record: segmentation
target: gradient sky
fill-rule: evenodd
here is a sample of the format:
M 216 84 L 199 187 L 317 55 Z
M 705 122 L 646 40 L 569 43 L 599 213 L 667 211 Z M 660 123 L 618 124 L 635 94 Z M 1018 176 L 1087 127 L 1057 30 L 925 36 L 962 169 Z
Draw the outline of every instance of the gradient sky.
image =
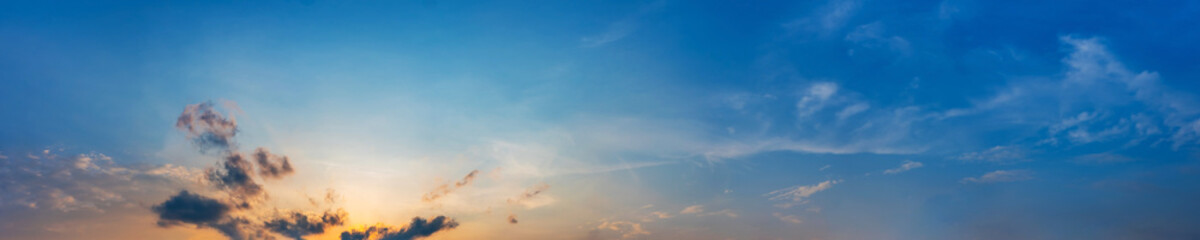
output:
M 340 239 L 373 226 L 390 226 L 398 239 L 550 239 L 1200 239 L 1200 46 L 1200 1 L 890 1 L 862 0 L 733 2 L 729 1 L 340 1 L 143 1 L 139 2 L 7 1 L 0 3 L 0 192 L 0 239 Z M 180 119 L 204 110 L 211 105 L 222 120 L 236 121 L 236 134 L 221 135 L 218 127 L 189 131 Z M 221 179 L 242 168 L 263 192 L 249 195 Z M 229 155 L 251 157 L 259 146 L 277 156 L 231 168 Z M 187 205 L 204 211 L 172 216 L 170 208 Z M 295 171 L 262 172 L 286 160 Z M 274 220 L 305 231 L 276 231 Z

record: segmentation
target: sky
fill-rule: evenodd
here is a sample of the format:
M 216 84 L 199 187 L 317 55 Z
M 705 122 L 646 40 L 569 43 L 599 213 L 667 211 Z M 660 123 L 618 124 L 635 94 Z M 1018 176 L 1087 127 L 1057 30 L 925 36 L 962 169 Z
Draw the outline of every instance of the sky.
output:
M 0 4 L 0 233 L 2 239 L 817 239 L 1200 239 L 1200 125 L 1200 1 L 895 1 L 873 0 L 769 1 L 297 1 L 6 1 Z

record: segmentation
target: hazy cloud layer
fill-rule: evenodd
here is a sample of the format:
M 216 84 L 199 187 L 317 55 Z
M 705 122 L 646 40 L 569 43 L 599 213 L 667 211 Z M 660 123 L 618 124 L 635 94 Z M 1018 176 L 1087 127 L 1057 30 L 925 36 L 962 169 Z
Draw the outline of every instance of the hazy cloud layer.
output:
M 77 154 L 68 154 L 61 151 L 41 150 L 37 154 L 31 153 L 21 156 L 0 159 L 0 209 L 18 209 L 51 210 L 64 213 L 79 211 L 103 212 L 107 209 L 122 208 L 138 204 L 143 196 L 157 194 L 170 194 L 175 188 L 196 184 L 201 180 L 202 172 L 196 169 L 170 165 L 118 165 L 108 156 L 99 153 Z

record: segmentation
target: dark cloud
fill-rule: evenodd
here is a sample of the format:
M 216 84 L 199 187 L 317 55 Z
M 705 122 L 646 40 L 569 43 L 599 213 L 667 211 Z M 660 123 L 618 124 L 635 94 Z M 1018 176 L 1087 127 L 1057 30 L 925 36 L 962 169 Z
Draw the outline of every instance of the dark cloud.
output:
M 347 219 L 347 213 L 341 208 L 336 211 L 327 211 L 321 215 L 309 214 L 299 212 L 295 212 L 277 217 L 264 223 L 264 227 L 268 230 L 295 239 L 303 239 L 304 236 L 324 233 L 327 228 L 343 225 Z
M 183 190 L 171 197 L 166 201 L 158 205 L 153 206 L 151 210 L 158 214 L 159 219 L 158 224 L 165 227 L 185 223 L 195 224 L 199 226 L 211 226 L 226 218 L 232 209 L 230 205 L 217 200 L 206 197 Z
M 232 153 L 225 157 L 223 162 L 219 165 L 217 169 L 209 169 L 208 174 L 209 180 L 215 183 L 220 188 L 230 191 L 233 195 L 244 198 L 257 196 L 263 192 L 262 187 L 252 179 L 251 172 L 252 167 L 250 162 L 245 159 L 242 154 Z
M 228 151 L 234 146 L 233 138 L 238 132 L 236 120 L 230 115 L 228 118 L 216 110 L 213 103 L 210 101 L 186 106 L 184 110 L 178 118 L 176 125 L 177 128 L 188 133 L 188 138 L 191 139 L 203 150 L 215 148 Z
M 184 190 L 160 204 L 153 206 L 151 210 L 159 215 L 158 226 L 167 227 L 185 224 L 192 224 L 200 228 L 213 228 L 232 240 L 275 239 L 273 232 L 296 239 L 303 239 L 304 236 L 323 233 L 327 228 L 342 225 L 347 221 L 347 214 L 344 210 L 328 211 L 319 215 L 294 212 L 276 217 L 261 224 L 250 220 L 243 216 L 234 216 L 235 206 L 221 201 L 196 194 Z
M 514 214 L 510 214 L 507 219 L 510 224 L 517 224 L 518 222 L 518 220 Z
M 277 155 L 272 154 L 266 149 L 261 147 L 256 149 L 254 154 L 254 158 L 259 167 L 260 176 L 267 178 L 281 178 L 294 172 L 294 171 L 287 156 Z
M 511 198 L 506 201 L 513 204 L 518 204 L 535 197 L 541 193 L 547 190 L 550 186 L 544 183 L 540 183 L 533 186 L 520 195 L 514 198 Z
M 166 226 L 188 223 L 217 230 L 231 239 L 275 239 L 271 232 L 279 233 L 296 239 L 310 234 L 323 232 L 326 227 L 342 225 L 347 215 L 342 211 L 316 216 L 296 212 L 292 214 L 260 222 L 263 217 L 254 215 L 252 211 L 246 211 L 236 216 L 229 214 L 237 209 L 253 209 L 251 202 L 264 200 L 266 196 L 263 187 L 253 179 L 253 164 L 258 163 L 259 175 L 265 178 L 280 178 L 295 172 L 286 156 L 274 155 L 264 148 L 257 148 L 252 157 L 254 162 L 234 148 L 233 139 L 238 130 L 236 122 L 231 116 L 227 118 L 215 109 L 211 101 L 187 106 L 179 118 L 176 125 L 179 129 L 187 132 L 190 139 L 194 140 L 203 153 L 206 149 L 219 148 L 226 154 L 215 168 L 208 169 L 205 174 L 207 180 L 218 188 L 227 192 L 232 199 L 227 202 L 222 202 L 211 198 L 189 193 L 185 190 L 161 204 L 154 206 L 153 210 L 160 215 L 159 225 Z M 231 108 L 237 108 L 230 102 L 226 105 Z
M 434 190 L 430 192 L 425 194 L 421 199 L 426 202 L 431 202 L 440 198 L 454 191 L 459 188 L 466 186 L 473 182 L 480 170 L 473 170 L 461 180 L 452 184 L 444 184 L 440 186 Z
M 431 220 L 427 220 L 419 217 L 414 218 L 410 224 L 404 228 L 398 228 L 386 226 L 373 226 L 363 230 L 354 230 L 342 232 L 340 236 L 340 240 L 366 240 L 370 239 L 375 240 L 410 240 L 429 236 L 440 231 L 452 229 L 458 226 L 457 222 L 444 216 L 437 216 Z
M 217 230 L 227 237 L 232 240 L 273 240 L 277 238 L 267 231 L 260 225 L 256 225 L 248 219 L 240 217 L 230 217 L 220 222 L 211 224 L 207 226 Z

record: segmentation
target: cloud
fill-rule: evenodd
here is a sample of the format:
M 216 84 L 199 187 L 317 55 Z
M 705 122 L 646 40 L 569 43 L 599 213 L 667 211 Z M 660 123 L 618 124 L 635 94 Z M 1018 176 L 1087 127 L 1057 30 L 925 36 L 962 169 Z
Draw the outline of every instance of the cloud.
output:
M 704 212 L 703 206 L 701 205 L 693 205 L 685 208 L 679 213 L 682 214 L 696 214 Z
M 999 170 L 987 173 L 979 177 L 970 177 L 962 179 L 960 182 L 965 183 L 990 183 L 1011 182 L 1031 180 L 1033 179 L 1033 172 L 1029 170 Z
M 425 202 L 432 202 L 460 188 L 468 185 L 473 182 L 480 170 L 473 170 L 465 176 L 459 181 L 452 184 L 449 183 L 441 185 L 434 190 L 430 192 L 423 195 L 422 200 Z
M 37 158 L 16 158 L 0 159 L 0 212 L 11 212 L 16 209 L 51 210 L 63 213 L 70 213 L 78 211 L 95 212 L 103 212 L 115 209 L 122 209 L 139 203 L 146 195 L 163 194 L 172 194 L 178 187 L 196 184 L 201 178 L 201 170 L 171 165 L 139 165 L 117 164 L 108 156 L 100 153 L 72 154 L 52 153 L 45 151 Z
M 189 139 L 191 139 L 203 150 L 214 148 L 229 151 L 234 145 L 233 139 L 238 131 L 236 119 L 231 115 L 227 118 L 220 112 L 215 109 L 213 103 L 210 101 L 186 106 L 184 110 L 177 119 L 176 128 L 186 132 Z M 230 102 L 226 102 L 226 106 L 237 106 Z
M 209 226 L 225 219 L 233 208 L 231 206 L 215 199 L 212 199 L 183 190 L 171 197 L 166 201 L 160 204 L 154 206 L 150 209 L 157 214 L 159 218 L 158 224 L 163 227 L 185 223 L 194 224 L 198 226 Z
M 1148 143 L 1152 147 L 1161 143 L 1169 143 L 1174 150 L 1181 146 L 1200 142 L 1200 112 L 1200 105 L 1193 94 L 1177 91 L 1163 84 L 1158 74 L 1150 71 L 1135 71 L 1128 68 L 1109 50 L 1102 38 L 1094 37 L 1087 38 L 1069 35 L 1058 38 L 1068 53 L 1061 61 L 1064 69 L 1060 76 L 1049 77 L 1050 81 L 1014 81 L 994 95 L 976 103 L 971 108 L 945 110 L 943 117 L 957 117 L 972 116 L 1004 120 L 1011 122 L 1029 123 L 1029 127 L 1044 130 L 1046 136 L 1038 143 L 1053 146 L 1066 143 L 1076 145 L 1121 141 L 1127 147 L 1138 146 Z
M 259 225 L 256 225 L 248 219 L 240 217 L 230 217 L 225 220 L 214 224 L 210 226 L 232 240 L 273 240 L 276 238 Z
M 651 214 L 660 219 L 667 219 L 673 217 L 672 215 L 666 212 L 656 211 L 654 212 L 651 213 Z
M 608 230 L 620 233 L 622 239 L 627 239 L 650 234 L 650 232 L 646 231 L 640 223 L 631 222 L 627 221 L 604 221 L 594 229 L 597 230 Z
M 1128 95 L 1147 107 L 1148 113 L 1137 113 L 1114 120 L 1096 122 L 1105 125 L 1095 126 L 1091 128 L 1106 129 L 1096 133 L 1102 136 L 1107 135 L 1116 135 L 1137 134 L 1141 137 L 1157 135 L 1159 127 L 1173 131 L 1168 138 L 1174 148 L 1187 144 L 1192 144 L 1200 140 L 1200 128 L 1195 127 L 1200 121 L 1197 117 L 1200 110 L 1194 95 L 1173 91 L 1162 84 L 1157 73 L 1146 71 L 1136 72 L 1129 69 L 1111 53 L 1100 38 L 1081 38 L 1073 36 L 1064 36 L 1059 39 L 1073 50 L 1063 61 L 1069 68 L 1064 80 L 1066 87 L 1107 90 Z M 1138 131 L 1129 132 L 1121 127 L 1127 127 L 1130 121 L 1139 116 L 1143 118 L 1154 115 L 1162 120 L 1140 119 Z M 1131 105 L 1127 102 L 1115 102 L 1097 101 L 1106 105 Z M 1076 133 L 1077 136 L 1084 136 L 1083 140 L 1090 140 L 1091 134 L 1082 129 L 1084 134 Z M 1108 87 L 1112 85 L 1119 85 L 1123 88 Z
M 293 174 L 295 170 L 286 156 L 272 154 L 265 148 L 257 148 L 250 158 L 237 151 L 232 143 L 237 132 L 237 125 L 232 116 L 227 119 L 214 109 L 211 101 L 187 106 L 177 122 L 177 128 L 188 132 L 188 138 L 194 139 L 202 154 L 206 149 L 217 148 L 223 150 L 224 155 L 215 167 L 205 170 L 205 177 L 212 186 L 227 193 L 233 203 L 223 202 L 184 190 L 151 209 L 159 215 L 159 225 L 165 227 L 186 223 L 218 230 L 231 239 L 274 239 L 272 232 L 298 239 L 308 235 L 323 233 L 327 227 L 343 225 L 348 215 L 343 211 L 327 211 L 319 215 L 293 210 L 284 215 L 262 216 L 262 212 L 251 211 L 256 207 L 251 202 L 265 202 L 267 197 L 264 187 L 254 180 L 254 163 L 258 165 L 258 175 L 265 179 L 277 179 Z M 333 204 L 333 190 L 326 194 L 326 203 Z M 236 105 L 232 102 L 227 102 L 226 107 L 236 109 Z M 75 163 L 79 166 L 87 165 L 85 161 Z M 230 210 L 241 209 L 246 211 Z
M 408 226 L 403 228 L 399 228 L 381 225 L 373 226 L 359 230 L 350 230 L 341 233 L 340 240 L 407 240 L 420 238 L 430 236 L 438 232 L 456 228 L 459 224 L 452 219 L 442 216 L 437 216 L 431 220 L 427 220 L 419 217 L 414 218 Z
M 152 211 L 158 215 L 157 224 L 161 227 L 168 227 L 185 224 L 191 224 L 199 228 L 211 228 L 217 230 L 227 237 L 234 240 L 253 239 L 274 239 L 263 228 L 242 217 L 230 216 L 235 206 L 218 200 L 183 190 L 162 203 L 151 207 Z
M 859 93 L 845 89 L 835 82 L 825 81 L 815 81 L 801 89 L 794 104 L 794 124 L 787 124 L 795 128 L 785 128 L 773 127 L 770 122 L 762 123 L 764 128 L 773 131 L 761 131 L 756 134 L 739 134 L 741 139 L 711 143 L 707 147 L 699 148 L 703 157 L 711 161 L 747 156 L 764 152 L 779 151 L 838 154 L 864 153 L 891 154 L 912 154 L 925 152 L 936 140 L 918 141 L 937 119 L 933 118 L 933 112 L 917 106 L 874 107 Z M 752 113 L 756 119 L 771 112 Z
M 963 153 L 955 158 L 960 160 L 979 162 L 1004 163 L 1027 161 L 1027 151 L 1018 146 L 995 146 L 983 151 Z
M 251 175 L 252 167 L 251 163 L 244 158 L 242 154 L 232 153 L 224 158 L 217 168 L 208 170 L 209 179 L 222 189 L 228 190 L 236 196 L 247 198 L 254 197 L 263 193 L 262 186 L 257 183 L 253 180 Z
M 347 219 L 347 213 L 341 208 L 336 211 L 327 211 L 320 215 L 299 212 L 297 211 L 285 215 L 279 216 L 264 223 L 264 227 L 270 231 L 299 240 L 308 235 L 319 234 L 324 233 L 327 228 L 343 225 Z
M 902 165 L 896 168 L 886 170 L 882 173 L 887 174 L 895 174 L 903 172 L 922 167 L 923 163 L 906 160 L 902 163 Z
M 714 212 L 708 212 L 704 209 L 703 205 L 693 205 L 687 207 L 680 211 L 680 214 L 688 214 L 700 216 L 704 216 L 723 215 L 728 217 L 735 218 L 740 217 L 737 213 L 731 210 L 727 209 L 722 210 Z M 668 218 L 671 216 L 664 213 L 660 214 L 662 215 L 657 215 L 661 218 Z M 659 213 L 655 211 L 656 215 Z
M 754 139 L 735 142 L 714 144 L 710 147 L 703 150 L 701 154 L 706 160 L 718 160 L 748 156 L 764 152 L 781 151 L 834 154 L 847 154 L 867 152 L 878 154 L 916 154 L 924 151 L 925 147 L 911 147 L 904 144 L 896 144 L 892 139 L 901 139 L 894 135 L 882 135 L 872 139 L 835 139 L 838 137 L 831 137 L 824 139 L 808 139 L 796 140 L 784 138 L 774 138 Z
M 549 189 L 551 187 L 547 184 L 543 183 L 539 183 L 527 189 L 520 195 L 516 197 L 507 199 L 507 202 L 511 204 L 522 204 L 526 203 L 530 200 L 533 199 L 543 192 Z
M 857 103 L 850 106 L 846 107 L 841 111 L 837 113 L 837 118 L 840 120 L 844 120 L 848 118 L 863 112 L 870 109 L 870 105 L 866 103 Z
M 1077 145 L 1114 143 L 1123 148 L 1168 146 L 1176 150 L 1182 146 L 1200 143 L 1200 104 L 1194 94 L 1176 90 L 1163 84 L 1156 72 L 1130 70 L 1109 50 L 1101 38 L 1064 36 L 1059 39 L 1067 55 L 1061 59 L 1063 70 L 1058 74 L 1011 79 L 992 94 L 980 99 L 967 99 L 968 107 L 946 108 L 939 103 L 928 104 L 908 103 L 890 106 L 873 102 L 860 94 L 831 80 L 817 80 L 801 87 L 793 102 L 795 124 L 779 124 L 774 122 L 787 116 L 774 116 L 772 111 L 750 112 L 754 109 L 769 109 L 755 104 L 774 104 L 770 102 L 739 102 L 736 112 L 765 129 L 759 132 L 742 131 L 728 140 L 716 140 L 699 144 L 694 151 L 709 161 L 743 157 L 765 152 L 780 151 L 838 154 L 866 153 L 885 154 L 920 154 L 932 149 L 961 160 L 996 163 L 1028 161 L 1033 155 L 1061 144 Z M 879 24 L 866 24 L 850 33 L 847 40 L 867 43 L 877 38 L 888 39 Z M 831 1 L 830 5 L 852 6 L 853 1 Z M 738 126 L 738 130 L 755 128 Z M 997 146 L 990 149 L 980 146 Z
M 270 154 L 267 149 L 261 147 L 256 149 L 254 156 L 255 160 L 259 167 L 260 176 L 267 178 L 280 178 L 294 172 L 290 162 L 287 156 L 277 155 Z
M 1079 163 L 1096 164 L 1108 164 L 1129 162 L 1136 161 L 1136 159 L 1126 156 L 1118 154 L 1112 153 L 1096 153 L 1092 154 L 1088 154 L 1079 156 L 1074 158 L 1074 161 Z
M 797 186 L 776 190 L 765 194 L 769 200 L 778 201 L 790 201 L 790 203 L 785 203 L 781 205 L 776 205 L 785 208 L 798 204 L 803 204 L 807 203 L 809 197 L 818 192 L 832 188 L 832 186 L 840 182 L 840 180 L 828 180 L 812 185 L 805 185 Z
M 798 217 L 793 215 L 786 215 L 779 213 L 773 213 L 773 217 L 774 216 L 780 220 L 786 222 L 794 224 L 800 224 L 804 222 Z
M 826 107 L 827 103 L 834 94 L 836 94 L 839 89 L 837 83 L 827 82 L 819 82 L 811 85 L 802 95 L 800 99 L 796 104 L 798 118 L 803 119 L 807 118 L 814 113 L 823 109 Z

